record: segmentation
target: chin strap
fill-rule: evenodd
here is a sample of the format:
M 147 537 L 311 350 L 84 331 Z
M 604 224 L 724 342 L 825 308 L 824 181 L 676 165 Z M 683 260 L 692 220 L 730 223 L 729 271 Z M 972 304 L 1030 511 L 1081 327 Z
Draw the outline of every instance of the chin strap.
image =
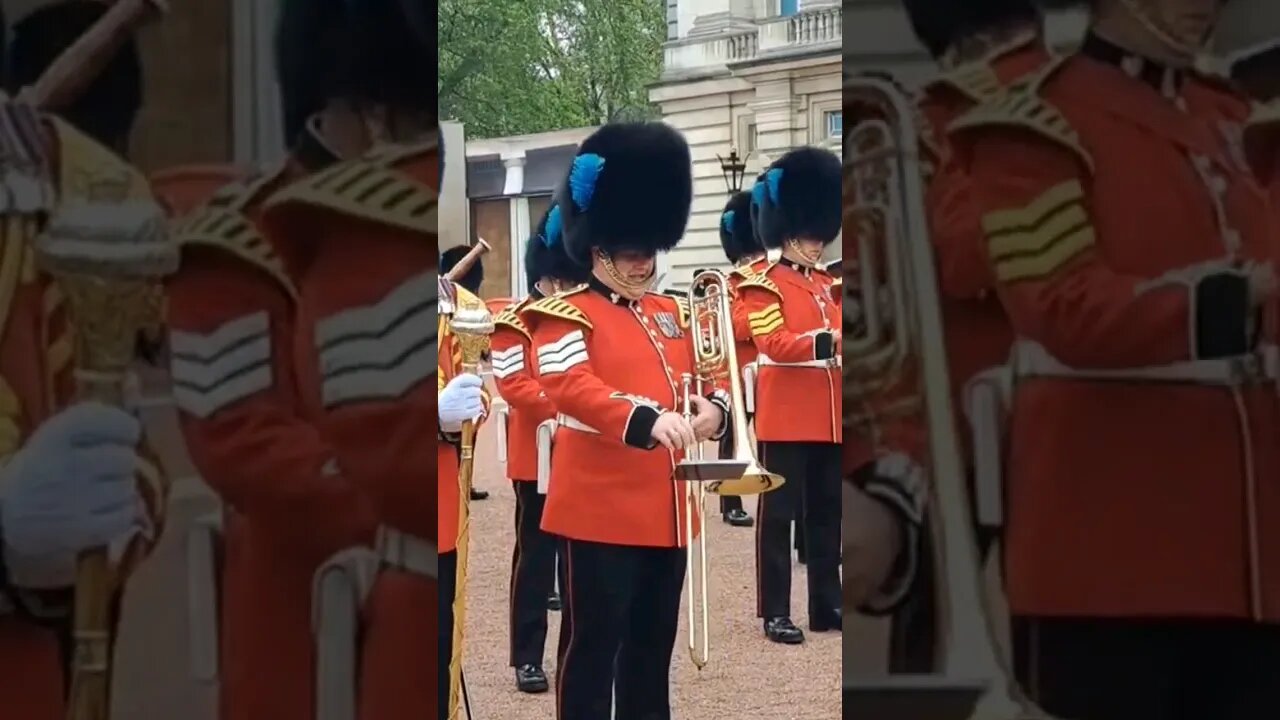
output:
M 809 268 L 817 268 L 821 261 L 822 251 L 820 250 L 816 255 L 812 257 L 803 250 L 798 240 L 790 238 L 787 242 L 789 248 L 793 251 L 799 262 Z
M 641 296 L 651 288 L 656 274 L 656 269 L 643 281 L 636 283 L 629 282 L 618 270 L 611 257 L 606 253 L 600 252 L 600 256 L 603 267 L 611 282 L 624 291 L 628 295 Z
M 1143 27 L 1171 50 L 1188 58 L 1195 58 L 1204 48 L 1207 37 L 1203 37 L 1193 40 L 1179 38 L 1173 31 L 1166 27 L 1163 21 L 1157 17 L 1139 0 L 1120 0 L 1122 5 Z

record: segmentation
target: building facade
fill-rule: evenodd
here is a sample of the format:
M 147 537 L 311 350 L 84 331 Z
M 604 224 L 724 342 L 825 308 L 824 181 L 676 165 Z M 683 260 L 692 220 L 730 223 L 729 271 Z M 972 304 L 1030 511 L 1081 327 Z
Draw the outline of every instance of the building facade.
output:
M 820 145 L 838 151 L 843 130 L 841 98 L 841 67 L 844 27 L 842 4 L 834 0 L 667 0 L 668 40 L 664 47 L 664 68 L 660 81 L 651 89 L 650 99 L 661 108 L 664 120 L 684 133 L 693 152 L 694 202 L 685 240 L 669 257 L 668 286 L 684 287 L 696 269 L 725 266 L 718 235 L 719 219 L 729 191 L 721 161 L 735 151 L 746 160 L 745 190 L 764 167 L 788 150 L 802 145 Z M 832 245 L 832 255 L 839 255 L 839 243 Z

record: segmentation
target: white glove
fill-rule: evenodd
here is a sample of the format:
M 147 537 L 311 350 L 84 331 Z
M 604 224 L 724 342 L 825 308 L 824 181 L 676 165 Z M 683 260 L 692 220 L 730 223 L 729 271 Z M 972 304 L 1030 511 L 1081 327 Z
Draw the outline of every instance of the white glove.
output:
M 141 433 L 140 421 L 123 411 L 91 402 L 71 407 L 45 422 L 0 473 L 0 487 L 6 488 L 0 504 L 0 522 L 6 559 L 15 583 L 29 587 L 56 587 L 72 583 L 76 556 L 86 549 L 109 546 L 139 528 L 142 505 L 136 488 L 137 446 Z
M 483 394 L 482 396 L 483 381 L 479 376 L 472 374 L 462 374 L 452 379 L 440 394 L 438 400 L 438 411 L 441 428 L 446 432 L 458 432 L 463 422 L 476 419 L 484 413 Z

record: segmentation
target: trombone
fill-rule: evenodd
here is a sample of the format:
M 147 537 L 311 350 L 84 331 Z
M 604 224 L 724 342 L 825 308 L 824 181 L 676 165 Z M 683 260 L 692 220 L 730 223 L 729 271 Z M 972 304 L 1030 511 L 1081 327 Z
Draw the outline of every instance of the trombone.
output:
M 760 494 L 780 487 L 786 480 L 761 466 L 752 451 L 731 317 L 730 289 L 726 275 L 718 270 L 702 270 L 695 274 L 687 295 L 694 348 L 695 374 L 682 376 L 683 409 L 686 420 L 693 417 L 692 394 L 703 395 L 706 385 L 727 377 L 730 395 L 730 422 L 734 451 L 732 458 L 708 459 L 701 444 L 687 450 L 685 459 L 676 465 L 675 482 L 684 481 L 683 492 L 677 487 L 676 522 L 684 525 L 688 565 L 687 578 L 690 657 L 699 671 L 709 662 L 710 648 L 707 555 L 705 526 L 695 537 L 694 517 L 703 518 L 707 494 L 738 496 Z

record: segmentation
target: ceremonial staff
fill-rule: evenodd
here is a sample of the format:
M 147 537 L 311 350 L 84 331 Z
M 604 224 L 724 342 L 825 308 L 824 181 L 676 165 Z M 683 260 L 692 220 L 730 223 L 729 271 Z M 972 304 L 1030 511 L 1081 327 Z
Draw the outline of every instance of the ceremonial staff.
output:
M 154 301 L 162 278 L 177 269 L 178 249 L 170 243 L 162 208 L 150 202 L 86 203 L 63 206 L 52 219 L 46 231 L 35 242 L 36 255 L 41 268 L 55 279 L 67 302 L 74 339 L 76 393 L 80 401 L 93 401 L 122 408 L 127 406 L 126 381 L 140 332 L 161 323 L 160 308 Z M 70 720 L 106 720 L 109 715 L 112 603 L 118 587 L 117 571 L 106 547 L 84 553 L 78 560 L 74 600 L 72 681 L 68 707 Z
M 450 281 L 456 281 L 465 276 L 471 268 L 480 258 L 491 250 L 490 244 L 482 238 L 478 238 L 477 243 L 457 264 L 446 273 L 445 278 Z
M 461 665 L 464 628 L 469 529 L 469 503 L 474 467 L 474 451 L 476 432 L 476 421 L 464 421 L 461 431 L 459 472 L 459 535 L 457 541 L 457 565 L 453 631 L 452 657 L 450 661 L 449 720 L 457 720 L 462 690 L 462 669 Z M 450 322 L 450 327 L 461 350 L 461 373 L 479 375 L 480 363 L 489 348 L 491 336 L 494 330 L 493 318 L 483 302 L 473 303 L 458 296 Z

